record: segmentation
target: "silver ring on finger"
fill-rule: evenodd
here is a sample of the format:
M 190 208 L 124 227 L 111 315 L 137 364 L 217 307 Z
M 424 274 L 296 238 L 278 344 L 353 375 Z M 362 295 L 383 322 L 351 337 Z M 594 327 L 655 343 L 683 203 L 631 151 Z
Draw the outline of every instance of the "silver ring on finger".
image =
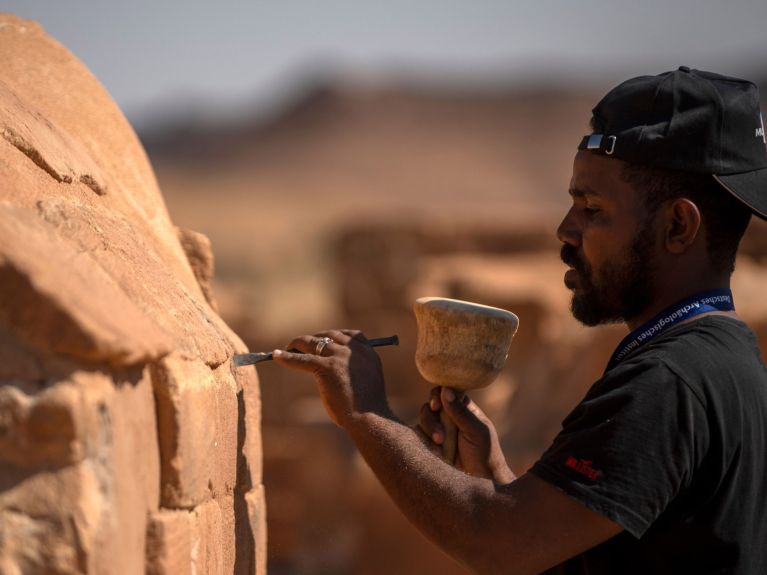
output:
M 318 339 L 315 349 L 315 355 L 322 356 L 322 353 L 328 344 L 333 343 L 333 339 L 329 337 L 323 337 Z

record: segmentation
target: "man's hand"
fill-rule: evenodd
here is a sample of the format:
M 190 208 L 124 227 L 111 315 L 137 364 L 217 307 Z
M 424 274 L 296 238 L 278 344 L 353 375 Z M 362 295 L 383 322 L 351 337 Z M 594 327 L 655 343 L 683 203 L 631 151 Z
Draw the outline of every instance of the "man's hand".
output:
M 508 466 L 501 450 L 497 433 L 494 426 L 481 409 L 466 395 L 458 395 L 450 388 L 436 387 L 431 390 L 430 401 L 421 408 L 419 426 L 424 435 L 435 444 L 440 445 L 444 442 L 444 429 L 440 422 L 440 410 L 444 410 L 449 417 L 457 424 L 458 432 L 456 466 L 471 475 L 486 478 L 502 484 L 509 483 L 516 478 Z
M 379 356 L 367 343 L 365 336 L 360 331 L 344 330 L 331 330 L 313 335 L 301 336 L 288 343 L 287 349 L 297 349 L 301 353 L 295 353 L 279 350 L 273 352 L 274 361 L 287 367 L 308 372 L 314 375 L 320 394 L 330 418 L 338 425 L 345 428 L 358 416 L 367 413 L 376 413 L 389 416 L 390 411 L 386 398 L 381 364 Z M 332 338 L 332 342 L 321 348 L 321 355 L 315 355 L 322 337 Z

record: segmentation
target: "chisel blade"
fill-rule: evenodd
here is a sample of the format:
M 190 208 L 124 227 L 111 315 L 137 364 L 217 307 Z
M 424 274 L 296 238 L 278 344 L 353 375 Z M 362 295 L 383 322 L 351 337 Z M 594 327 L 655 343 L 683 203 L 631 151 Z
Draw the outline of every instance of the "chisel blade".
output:
M 233 359 L 236 367 L 256 364 L 263 361 L 267 361 L 273 359 L 271 351 L 268 353 L 256 353 L 236 354 Z

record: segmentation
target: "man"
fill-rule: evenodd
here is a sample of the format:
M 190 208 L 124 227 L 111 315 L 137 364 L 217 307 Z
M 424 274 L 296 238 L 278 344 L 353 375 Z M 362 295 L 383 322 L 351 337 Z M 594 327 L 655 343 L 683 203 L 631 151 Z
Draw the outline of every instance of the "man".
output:
M 429 405 L 422 410 L 420 434 L 397 420 L 387 405 L 379 359 L 359 332 L 335 331 L 298 338 L 289 345 L 304 353 L 274 352 L 278 363 L 313 373 L 331 419 L 348 431 L 371 468 L 407 517 L 439 546 L 478 573 L 538 573 L 548 569 L 563 573 L 767 573 L 767 485 L 764 460 L 767 450 L 767 373 L 752 334 L 736 315 L 728 287 L 737 246 L 752 213 L 767 220 L 767 153 L 756 88 L 752 83 L 683 67 L 674 72 L 628 80 L 608 93 L 593 111 L 593 134 L 583 139 L 576 156 L 570 188 L 573 203 L 558 230 L 574 316 L 587 325 L 623 321 L 631 332 L 617 348 L 604 373 L 567 418 L 559 435 L 531 470 L 517 478 L 506 465 L 493 427 L 476 405 L 445 388 L 434 391 Z M 424 437 L 440 443 L 443 435 L 437 415 L 441 408 L 458 424 L 460 471 L 439 460 Z

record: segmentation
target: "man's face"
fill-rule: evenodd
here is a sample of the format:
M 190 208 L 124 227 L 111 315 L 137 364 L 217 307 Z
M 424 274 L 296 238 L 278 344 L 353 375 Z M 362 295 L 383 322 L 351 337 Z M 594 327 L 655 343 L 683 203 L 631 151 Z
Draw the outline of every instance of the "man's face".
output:
M 576 156 L 569 190 L 573 203 L 558 229 L 558 237 L 563 243 L 561 258 L 569 267 L 564 279 L 566 286 L 573 291 L 571 309 L 574 317 L 586 325 L 592 325 L 629 320 L 639 315 L 653 300 L 655 261 L 657 237 L 652 218 L 647 218 L 644 205 L 635 190 L 620 177 L 624 162 L 581 150 Z

